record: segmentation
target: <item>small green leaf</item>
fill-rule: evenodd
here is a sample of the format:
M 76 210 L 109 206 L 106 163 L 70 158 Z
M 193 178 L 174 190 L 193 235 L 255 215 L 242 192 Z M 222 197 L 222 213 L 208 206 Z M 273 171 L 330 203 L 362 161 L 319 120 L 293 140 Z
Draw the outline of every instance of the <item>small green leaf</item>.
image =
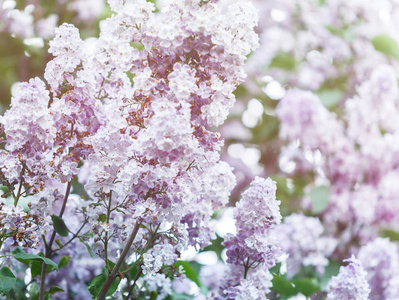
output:
M 382 237 L 389 238 L 392 242 L 396 242 L 399 241 L 399 232 L 389 229 L 383 229 L 381 232 L 380 236 Z
M 28 299 L 34 300 L 38 300 L 39 298 L 39 289 L 37 284 L 35 283 L 37 282 L 33 282 L 31 285 L 31 287 L 29 291 L 29 294 L 30 298 Z
M 300 278 L 292 281 L 298 291 L 304 295 L 304 296 L 309 297 L 320 290 L 320 284 L 317 280 L 316 278 Z
M 59 217 L 55 215 L 52 215 L 51 218 L 52 218 L 54 230 L 61 236 L 64 237 L 68 236 L 69 231 L 63 220 Z
M 173 265 L 176 267 L 182 266 L 185 271 L 186 277 L 196 283 L 198 287 L 201 287 L 201 283 L 199 279 L 198 274 L 190 264 L 189 262 L 185 261 L 178 261 Z
M 46 292 L 47 294 L 51 294 L 52 295 L 58 292 L 64 292 L 64 290 L 57 286 L 53 286 L 47 291 Z
M 102 288 L 107 278 L 107 276 L 106 272 L 104 272 L 94 277 L 90 284 L 89 288 L 88 286 L 88 291 L 90 292 L 93 297 L 93 299 L 97 298 L 97 297 L 101 291 Z
M 111 285 L 106 295 L 107 296 L 111 296 L 116 291 L 118 287 L 120 282 L 120 278 L 118 277 L 116 277 L 116 278 Z
M 156 300 L 158 295 L 157 291 L 151 291 L 150 296 L 150 300 Z
M 398 60 L 399 60 L 399 47 L 395 39 L 394 39 L 387 35 L 378 35 L 372 39 L 372 43 L 374 47 L 377 51 L 381 52 L 388 56 L 392 57 Z
M 320 280 L 321 289 L 322 291 L 326 291 L 327 290 L 327 286 L 331 278 L 331 277 L 335 276 L 339 273 L 340 265 L 339 263 L 332 261 L 331 261 L 327 267 L 326 267 L 323 275 L 321 279 Z
M 329 203 L 330 195 L 330 189 L 326 186 L 319 186 L 310 191 L 309 195 L 311 199 L 312 205 L 312 213 L 314 214 L 318 214 L 324 211 L 327 207 Z
M 95 257 L 95 256 L 89 244 L 80 237 L 79 238 L 79 239 L 86 247 L 91 257 Z
M 225 248 L 222 244 L 222 243 L 224 240 L 223 238 L 218 235 L 216 235 L 216 239 L 212 240 L 211 241 L 211 245 L 208 246 L 204 248 L 201 252 L 210 251 L 214 251 L 217 255 L 220 261 L 221 259 L 222 261 L 222 253 Z
M 272 282 L 273 285 L 271 289 L 275 291 L 280 295 L 285 298 L 288 298 L 297 294 L 298 292 L 290 281 L 287 280 L 284 276 L 274 275 Z
M 58 270 L 58 266 L 55 262 L 50 259 L 42 257 L 38 255 L 31 254 L 22 252 L 19 253 L 15 254 L 14 253 L 14 258 L 22 262 L 31 261 L 42 261 L 46 264 L 51 266 L 55 268 L 54 269 Z
M 36 260 L 38 261 L 32 261 L 31 266 L 31 274 L 32 278 L 34 278 L 41 275 L 41 272 L 43 263 L 44 262 Z
M 61 243 L 59 239 L 56 239 L 55 241 L 57 245 L 61 248 L 63 247 L 63 244 Z
M 330 108 L 335 106 L 336 105 L 340 102 L 342 98 L 344 93 L 339 89 L 321 89 L 317 94 L 319 97 L 322 103 L 326 108 Z
M 288 70 L 292 70 L 295 68 L 296 64 L 296 62 L 294 57 L 292 54 L 283 52 L 280 52 L 273 58 L 269 66 L 271 68 L 273 67 Z
M 104 223 L 106 220 L 106 214 L 99 214 L 98 217 L 97 221 L 98 220 L 100 222 Z
M 67 266 L 71 260 L 71 256 L 62 256 L 59 262 L 58 263 L 58 269 L 59 269 L 63 268 Z
M 2 295 L 7 295 L 9 292 L 13 287 L 17 280 L 13 273 L 12 272 L 8 267 L 5 266 L 0 269 L 0 293 L 4 294 Z
M 29 267 L 30 263 L 30 260 L 29 259 L 25 259 L 17 258 L 16 255 L 19 254 L 25 254 L 25 252 L 20 248 L 16 248 L 12 253 L 14 257 L 15 258 L 22 263 L 28 267 Z

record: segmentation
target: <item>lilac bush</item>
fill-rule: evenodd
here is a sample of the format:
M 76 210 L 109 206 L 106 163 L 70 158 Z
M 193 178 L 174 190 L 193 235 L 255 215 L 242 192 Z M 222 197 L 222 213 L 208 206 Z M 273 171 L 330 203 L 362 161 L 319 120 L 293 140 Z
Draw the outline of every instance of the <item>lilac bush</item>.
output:
M 115 0 L 58 0 L 51 4 L 28 1 L 0 0 L 0 40 L 23 44 L 25 55 L 18 65 L 40 58 L 40 72 L 23 72 L 13 87 L 10 107 L 0 118 L 0 293 L 9 299 L 242 299 L 393 299 L 399 298 L 398 248 L 399 214 L 397 183 L 399 179 L 398 135 L 399 97 L 398 76 L 399 44 L 396 1 L 386 0 L 376 3 L 349 1 L 250 1 L 181 0 L 177 1 Z M 29 61 L 30 52 L 38 56 Z

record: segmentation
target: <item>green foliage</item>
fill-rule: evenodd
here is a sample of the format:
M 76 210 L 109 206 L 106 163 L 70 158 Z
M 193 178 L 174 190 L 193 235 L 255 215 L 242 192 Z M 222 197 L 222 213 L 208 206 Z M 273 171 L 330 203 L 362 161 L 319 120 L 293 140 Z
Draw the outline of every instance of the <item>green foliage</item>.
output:
M 316 278 L 300 278 L 292 281 L 293 284 L 296 289 L 302 294 L 307 297 L 309 297 L 320 290 L 320 284 Z
M 275 274 L 273 277 L 272 282 L 273 286 L 271 289 L 278 293 L 281 297 L 286 298 L 288 298 L 297 294 L 298 292 L 295 288 L 292 282 L 288 281 L 284 276 Z
M 91 282 L 88 288 L 89 293 L 90 292 L 94 299 L 98 296 L 107 278 L 107 274 L 104 272 L 102 272 L 102 273 L 94 277 Z
M 0 293 L 4 294 L 2 295 L 7 295 L 9 292 L 13 287 L 17 280 L 13 273 L 12 272 L 8 267 L 5 266 L 0 269 Z
M 39 288 L 37 284 L 35 283 L 37 282 L 33 282 L 31 285 L 31 286 L 29 290 L 29 295 L 31 300 L 38 300 L 39 298 Z
M 309 194 L 312 204 L 312 213 L 314 214 L 318 214 L 324 211 L 327 207 L 329 203 L 330 195 L 330 190 L 328 187 L 324 186 L 318 186 L 313 189 Z
M 327 286 L 329 281 L 330 281 L 331 277 L 335 276 L 338 274 L 340 266 L 341 265 L 336 262 L 332 261 L 325 269 L 324 273 L 320 280 L 320 288 L 322 291 L 326 291 Z
M 14 258 L 23 263 L 27 266 L 29 267 L 30 262 L 36 261 L 43 262 L 48 265 L 53 267 L 54 269 L 58 270 L 58 266 L 55 262 L 50 259 L 43 257 L 34 254 L 26 253 L 22 250 L 18 248 L 13 253 Z
M 344 94 L 342 90 L 332 88 L 334 89 L 321 89 L 317 94 L 319 97 L 323 105 L 327 108 L 331 108 L 337 105 L 341 100 Z
M 380 234 L 381 237 L 388 238 L 393 242 L 398 242 L 399 240 L 399 232 L 389 229 L 383 229 Z
M 106 270 L 104 268 L 104 271 L 100 274 L 93 278 L 88 288 L 89 291 L 93 297 L 93 299 L 96 299 L 101 291 L 102 288 L 107 279 L 108 275 Z M 115 292 L 118 287 L 120 282 L 120 278 L 116 276 L 116 278 L 111 285 L 106 295 L 106 296 L 110 296 L 111 295 Z
M 372 43 L 375 49 L 378 51 L 383 53 L 389 57 L 392 57 L 399 61 L 399 47 L 397 43 L 394 39 L 387 35 L 378 35 L 372 39 Z
M 55 215 L 52 215 L 51 217 L 53 222 L 53 226 L 56 233 L 63 237 L 64 237 L 68 236 L 69 232 L 69 231 L 63 220 L 59 217 Z
M 273 286 L 271 289 L 279 294 L 280 298 L 287 299 L 300 293 L 307 297 L 309 297 L 314 294 L 320 291 L 320 282 L 314 277 L 308 277 L 300 278 L 289 280 L 284 276 L 280 274 L 275 274 L 272 280 Z
M 66 267 L 69 264 L 71 260 L 71 256 L 62 256 L 60 260 L 59 259 L 58 268 L 59 269 Z
M 179 266 L 182 266 L 185 272 L 187 278 L 191 280 L 196 283 L 199 288 L 201 285 L 201 283 L 198 274 L 191 264 L 189 262 L 185 261 L 178 261 L 173 265 L 177 268 L 179 268 Z
M 271 68 L 277 68 L 284 69 L 289 71 L 294 69 L 296 65 L 296 61 L 293 55 L 289 53 L 281 52 L 274 57 L 269 66 Z
M 201 252 L 210 251 L 214 251 L 216 254 L 219 260 L 222 260 L 222 258 L 221 254 L 225 247 L 222 244 L 224 240 L 223 238 L 216 234 L 216 239 L 212 240 L 210 245 L 204 248 Z

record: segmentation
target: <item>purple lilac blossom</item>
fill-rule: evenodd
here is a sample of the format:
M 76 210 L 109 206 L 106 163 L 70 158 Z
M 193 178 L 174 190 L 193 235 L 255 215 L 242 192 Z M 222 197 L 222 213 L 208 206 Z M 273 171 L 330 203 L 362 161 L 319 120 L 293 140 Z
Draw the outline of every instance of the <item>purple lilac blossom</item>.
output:
M 348 262 L 348 266 L 341 266 L 340 269 L 339 274 L 331 279 L 327 287 L 328 294 L 327 297 L 328 300 L 338 300 L 342 299 L 353 300 L 367 300 L 370 293 L 370 288 L 367 282 L 367 273 L 364 269 L 360 261 L 353 256 L 349 259 L 344 260 L 344 262 Z
M 397 299 L 399 296 L 399 254 L 397 245 L 391 242 L 386 238 L 378 238 L 359 249 L 358 257 L 367 273 L 366 277 L 371 290 L 370 299 L 373 300 L 382 299 L 380 300 Z
M 268 270 L 275 265 L 282 253 L 279 245 L 272 232 L 281 221 L 281 217 L 279 209 L 280 201 L 276 200 L 276 183 L 269 178 L 267 179 L 256 177 L 253 181 L 248 189 L 242 194 L 242 198 L 236 205 L 234 213 L 234 217 L 236 221 L 237 234 L 227 234 L 223 243 L 226 248 L 227 260 L 229 268 L 226 273 L 226 277 L 220 283 L 218 299 L 263 299 L 268 292 L 271 285 L 271 276 Z

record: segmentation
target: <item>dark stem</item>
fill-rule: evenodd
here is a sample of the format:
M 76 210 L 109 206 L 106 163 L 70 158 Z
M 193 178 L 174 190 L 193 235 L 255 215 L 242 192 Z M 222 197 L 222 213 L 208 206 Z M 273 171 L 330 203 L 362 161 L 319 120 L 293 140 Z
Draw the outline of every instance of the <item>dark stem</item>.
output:
M 25 167 L 24 164 L 20 174 L 20 181 L 19 186 L 16 197 L 14 199 L 14 207 L 16 207 L 18 203 L 20 196 L 21 198 L 21 193 L 23 182 L 23 176 L 25 171 Z
M 39 300 L 44 300 L 45 285 L 45 281 L 47 269 L 47 264 L 43 263 L 41 272 L 40 289 L 40 295 Z M 70 192 L 72 184 L 72 180 L 68 183 L 67 187 L 63 202 L 59 215 L 60 218 L 62 218 Z M 50 258 L 52 253 L 52 245 L 54 241 L 56 233 L 54 229 L 53 231 L 50 240 L 46 247 L 45 252 L 45 256 L 46 258 Z
M 104 300 L 109 289 L 111 285 L 117 276 L 119 272 L 119 269 L 123 262 L 124 262 L 127 255 L 135 238 L 140 227 L 141 222 L 136 222 L 136 223 L 130 236 L 121 255 L 115 265 L 108 277 L 98 297 L 98 300 Z
M 126 300 L 130 299 L 132 296 L 133 290 L 136 283 L 142 272 L 141 265 L 140 263 L 139 268 L 137 274 L 135 276 L 133 283 L 130 287 L 129 292 L 127 296 Z
M 104 249 L 104 253 L 106 266 L 109 272 L 111 269 L 108 258 L 108 230 L 106 233 L 105 231 Z M 107 205 L 107 209 L 106 222 L 108 226 L 109 224 L 110 217 L 111 211 L 112 193 L 112 191 L 110 191 L 109 200 L 108 207 Z
M 247 275 L 247 273 L 250 267 L 249 264 L 249 256 L 247 260 L 244 264 L 244 269 L 245 267 L 244 275 L 244 279 L 246 279 Z

